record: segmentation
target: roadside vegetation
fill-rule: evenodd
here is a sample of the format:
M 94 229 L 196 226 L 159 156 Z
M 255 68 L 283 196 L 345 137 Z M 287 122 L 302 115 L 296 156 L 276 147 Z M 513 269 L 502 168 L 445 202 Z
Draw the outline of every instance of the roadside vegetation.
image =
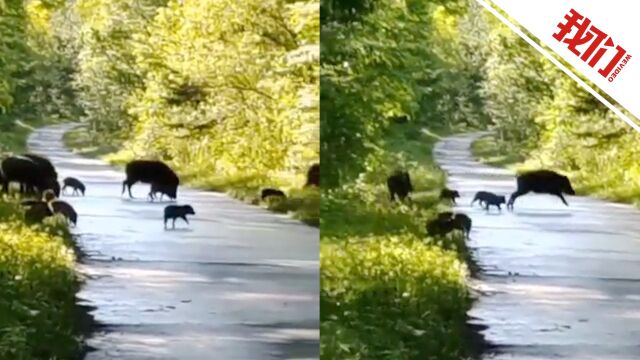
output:
M 0 359 L 71 359 L 77 357 L 83 349 L 80 321 L 83 315 L 76 305 L 75 295 L 79 289 L 79 282 L 74 268 L 75 256 L 72 249 L 71 236 L 65 223 L 56 218 L 43 225 L 35 226 L 28 226 L 24 224 L 21 210 L 16 200 L 4 199 L 0 203 L 0 301 Z
M 66 225 L 57 218 L 48 219 L 45 224 L 29 226 L 24 223 L 24 217 L 19 198 L 0 194 L 0 358 L 28 360 L 45 359 L 74 359 L 83 351 L 81 321 L 84 315 L 76 304 L 76 294 L 79 289 L 79 280 L 74 269 L 75 259 L 71 236 Z M 54 2 L 34 1 L 7 1 L 0 4 L 0 101 L 0 156 L 12 153 L 23 153 L 26 149 L 26 140 L 33 128 L 72 116 L 75 110 L 68 78 L 70 64 L 53 52 L 55 41 L 45 21 Z

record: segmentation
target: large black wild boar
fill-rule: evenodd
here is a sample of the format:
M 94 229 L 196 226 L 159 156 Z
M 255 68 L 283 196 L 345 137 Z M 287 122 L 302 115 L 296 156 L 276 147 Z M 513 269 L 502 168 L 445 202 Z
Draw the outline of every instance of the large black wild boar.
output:
M 40 165 L 28 157 L 22 157 L 12 156 L 4 159 L 0 165 L 0 168 L 3 174 L 3 191 L 8 192 L 8 187 L 11 182 L 18 182 L 24 190 L 31 189 L 35 189 L 41 192 L 51 188 L 58 197 L 60 192 L 60 186 L 48 168 Z
M 31 160 L 36 163 L 41 170 L 42 174 L 47 177 L 47 188 L 54 190 L 56 196 L 59 196 L 61 191 L 57 182 L 58 176 L 57 172 L 55 168 L 51 162 L 45 157 L 33 154 L 23 154 L 22 157 L 27 158 Z M 25 192 L 32 192 L 35 190 L 33 185 L 30 186 L 24 183 L 25 187 Z
M 131 188 L 135 183 L 140 182 L 154 184 L 163 189 L 163 192 L 172 199 L 177 199 L 177 191 L 179 184 L 179 179 L 174 171 L 161 161 L 149 160 L 135 160 L 128 163 L 125 170 L 127 179 L 123 182 L 122 195 L 127 187 L 130 198 L 133 198 Z
M 305 185 L 305 187 L 312 186 L 320 187 L 320 165 L 316 163 L 311 166 L 308 171 L 307 176 L 307 181 Z
M 394 172 L 391 176 L 387 178 L 387 183 L 391 201 L 394 201 L 396 196 L 402 201 L 413 191 L 413 187 L 408 172 L 399 170 Z
M 53 178 L 57 180 L 58 176 L 55 168 L 51 162 L 46 158 L 38 155 L 32 154 L 23 154 L 22 156 L 30 159 L 36 163 L 42 170 L 48 176 Z
M 562 194 L 575 195 L 575 192 L 569 180 L 566 176 L 562 175 L 550 170 L 536 170 L 520 174 L 517 177 L 517 191 L 512 194 L 507 204 L 508 208 L 513 209 L 513 204 L 517 198 L 530 192 L 548 194 L 558 196 L 566 206 L 569 206 Z

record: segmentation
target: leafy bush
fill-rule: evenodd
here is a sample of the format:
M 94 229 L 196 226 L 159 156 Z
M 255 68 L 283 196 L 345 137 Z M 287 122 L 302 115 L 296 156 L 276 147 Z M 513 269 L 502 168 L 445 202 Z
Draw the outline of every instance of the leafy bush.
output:
M 385 146 L 369 153 L 362 166 L 367 169 L 353 182 L 334 189 L 323 189 L 321 207 L 321 346 L 323 359 L 355 359 L 378 358 L 402 359 L 413 358 L 456 359 L 465 351 L 463 330 L 470 299 L 466 286 L 466 247 L 460 235 L 436 240 L 425 235 L 425 221 L 448 206 L 439 203 L 438 194 L 444 183 L 444 175 L 432 162 L 430 149 L 437 138 L 427 132 L 423 132 L 418 125 L 399 125 L 384 132 Z M 385 178 L 398 167 L 407 169 L 411 175 L 415 190 L 411 204 L 390 201 Z
M 0 201 L 0 284 L 0 359 L 14 359 L 73 358 L 79 353 L 81 344 L 77 326 L 77 309 L 75 303 L 75 294 L 80 289 L 74 268 L 74 255 L 70 245 L 70 234 L 64 222 L 53 219 L 44 225 L 28 227 L 20 220 L 21 212 L 14 202 Z
M 323 243 L 321 249 L 321 274 L 322 357 L 328 359 L 350 359 L 375 358 L 398 359 L 419 358 L 442 359 L 458 359 L 463 337 L 461 329 L 470 303 L 465 281 L 466 267 L 458 258 L 455 252 L 446 251 L 436 246 L 425 245 L 412 234 L 397 236 L 376 236 L 360 239 L 356 242 L 337 243 Z

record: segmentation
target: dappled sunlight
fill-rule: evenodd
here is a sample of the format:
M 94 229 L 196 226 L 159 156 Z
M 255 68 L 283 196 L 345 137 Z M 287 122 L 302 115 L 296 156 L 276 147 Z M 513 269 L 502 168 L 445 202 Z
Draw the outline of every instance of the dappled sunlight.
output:
M 612 317 L 621 318 L 619 319 L 627 320 L 640 321 L 640 310 L 634 310 L 636 309 L 632 310 L 627 310 L 619 311 L 621 312 L 615 314 L 611 314 Z
M 288 294 L 264 293 L 244 292 L 227 292 L 219 295 L 222 299 L 238 301 L 249 301 L 262 300 L 266 301 L 287 302 L 312 302 L 316 301 L 317 297 L 315 294 L 304 295 Z
M 262 332 L 255 334 L 261 338 L 269 341 L 282 342 L 287 342 L 293 340 L 319 340 L 320 336 L 320 329 L 295 329 L 281 328 L 268 331 Z
M 517 282 L 511 283 L 483 284 L 479 286 L 480 290 L 488 292 L 508 293 L 515 296 L 522 296 L 532 301 L 565 301 L 569 303 L 579 301 L 606 300 L 610 300 L 612 297 L 598 290 L 585 288 L 580 288 L 568 286 L 552 285 L 537 284 Z
M 309 270 L 314 270 L 319 268 L 319 260 L 301 260 L 279 259 L 274 259 L 270 260 L 265 260 L 265 263 L 268 264 L 287 267 L 302 268 Z
M 128 267 L 114 264 L 113 266 L 103 267 L 98 269 L 88 266 L 82 267 L 88 275 L 97 276 L 108 276 L 118 278 L 148 286 L 170 287 L 182 282 L 202 282 L 206 283 L 212 281 L 203 276 L 192 273 L 155 269 L 147 269 Z

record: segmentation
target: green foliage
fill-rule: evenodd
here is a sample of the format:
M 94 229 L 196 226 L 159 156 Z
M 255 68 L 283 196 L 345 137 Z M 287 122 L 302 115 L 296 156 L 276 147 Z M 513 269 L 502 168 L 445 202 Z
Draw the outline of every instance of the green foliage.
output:
M 48 219 L 46 224 L 28 227 L 22 220 L 23 212 L 15 199 L 3 198 L 0 202 L 0 359 L 74 359 L 81 350 L 75 295 L 80 286 L 74 270 L 74 255 L 71 248 L 71 236 L 65 224 L 59 219 Z M 53 12 L 62 6 L 62 1 L 0 1 L 0 153 L 23 152 L 26 147 L 26 139 L 32 128 L 46 121 L 72 117 L 76 110 L 70 82 L 70 60 L 58 53 L 59 44 L 50 27 Z
M 45 6 L 43 2 L 36 0 L 27 1 L 7 1 L 0 9 L 0 126 L 11 127 L 16 120 L 37 121 L 45 118 L 52 120 L 73 115 L 76 109 L 73 105 L 74 95 L 68 80 L 70 75 L 70 63 L 56 52 L 57 42 L 47 24 L 54 3 Z
M 481 97 L 471 90 L 479 86 L 480 79 L 476 78 L 464 55 L 454 54 L 450 47 L 450 42 L 457 32 L 454 14 L 466 13 L 466 2 L 377 1 L 375 10 L 353 23 L 328 22 L 322 26 L 321 110 L 321 153 L 324 186 L 334 187 L 352 180 L 365 170 L 361 159 L 377 147 L 384 131 L 392 122 L 387 119 L 395 115 L 409 114 L 411 121 L 429 125 L 453 127 L 463 125 L 474 126 L 483 121 L 482 114 L 478 109 Z
M 75 294 L 80 287 L 74 269 L 74 254 L 70 247 L 71 235 L 62 221 L 53 220 L 44 225 L 28 227 L 21 220 L 22 212 L 14 201 L 2 200 L 0 206 L 0 294 L 0 359 L 29 359 L 72 358 L 79 353 L 81 345 L 77 327 L 77 311 L 75 303 Z
M 373 358 L 400 359 L 418 358 L 425 359 L 459 359 L 463 340 L 459 326 L 464 323 L 466 311 L 470 305 L 465 280 L 466 268 L 454 253 L 432 246 L 427 246 L 411 235 L 401 236 L 376 236 L 359 239 L 355 242 L 323 244 L 321 248 L 321 277 L 322 357 L 328 359 L 369 359 Z

